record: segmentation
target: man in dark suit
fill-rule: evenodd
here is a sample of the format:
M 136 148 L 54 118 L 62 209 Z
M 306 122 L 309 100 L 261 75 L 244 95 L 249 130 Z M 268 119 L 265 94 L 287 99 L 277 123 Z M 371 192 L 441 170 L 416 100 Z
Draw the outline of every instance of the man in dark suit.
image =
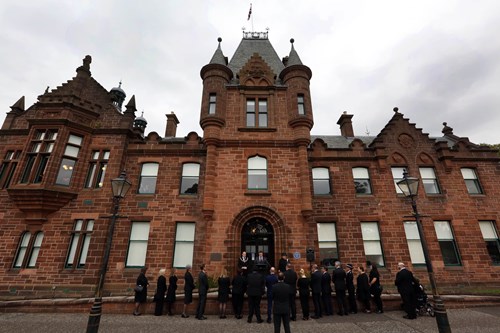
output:
M 270 274 L 265 277 L 265 282 L 267 293 L 267 323 L 271 323 L 272 319 L 272 308 L 273 300 L 272 287 L 278 282 L 278 278 L 276 274 L 275 273 L 275 268 L 271 266 L 270 270 Z
M 323 303 L 323 307 L 325 310 L 325 315 L 330 316 L 328 315 L 333 315 L 333 311 L 331 295 L 332 291 L 331 284 L 331 277 L 328 272 L 328 268 L 326 266 L 322 266 L 321 268 L 322 272 L 321 287 L 321 296 Z
M 237 273 L 234 277 L 231 284 L 232 286 L 232 301 L 235 318 L 240 319 L 242 318 L 242 312 L 244 300 L 244 294 L 246 290 L 246 283 L 245 273 L 240 270 L 239 269 Z
M 416 319 L 416 308 L 417 304 L 415 290 L 415 279 L 411 271 L 406 268 L 404 263 L 400 262 L 398 265 L 399 271 L 396 275 L 395 284 L 401 296 L 403 302 L 403 306 L 405 311 L 408 315 L 402 316 L 406 319 Z
M 346 278 L 346 286 L 348 293 L 348 297 L 349 309 L 350 313 L 355 314 L 357 313 L 357 304 L 355 294 L 354 277 L 352 269 L 353 269 L 353 265 L 348 263 L 346 266 L 347 267 Z
M 208 289 L 209 287 L 208 282 L 208 278 L 206 272 L 206 265 L 202 264 L 200 267 L 201 270 L 198 277 L 198 282 L 199 286 L 198 288 L 199 296 L 199 300 L 196 313 L 196 318 L 199 320 L 203 320 L 207 319 L 204 315 L 205 308 L 207 297 Z
M 268 261 L 266 257 L 265 258 L 262 250 L 258 252 L 258 256 L 255 259 L 253 263 L 253 269 L 255 269 L 262 274 L 266 274 L 269 270 L 271 266 Z
M 322 288 L 321 285 L 322 279 L 322 275 L 320 271 L 318 270 L 318 266 L 319 265 L 315 264 L 312 266 L 311 283 L 312 296 L 314 307 L 314 309 L 315 315 L 310 318 L 317 319 L 321 317 L 322 317 L 321 300 L 321 292 Z
M 274 322 L 274 333 L 280 333 L 281 320 L 283 323 L 285 333 L 290 333 L 290 314 L 289 299 L 290 295 L 289 288 L 284 282 L 284 278 L 285 278 L 283 273 L 278 273 L 278 283 L 274 285 L 272 290 L 273 294 L 274 304 L 273 308 Z
M 284 283 L 288 285 L 289 285 L 290 298 L 289 299 L 290 305 L 291 316 L 291 320 L 294 321 L 296 320 L 296 305 L 295 300 L 297 285 L 297 274 L 292 268 L 291 263 L 288 263 L 286 269 L 284 273 Z
M 248 323 L 251 323 L 254 313 L 255 313 L 258 323 L 262 323 L 263 321 L 261 318 L 260 310 L 260 306 L 261 298 L 264 293 L 265 280 L 263 275 L 255 270 L 255 266 L 254 268 L 247 278 L 247 284 L 248 306 L 249 308 Z
M 335 268 L 332 274 L 332 281 L 334 284 L 336 294 L 336 298 L 339 310 L 338 313 L 340 316 L 344 315 L 348 315 L 348 312 L 346 304 L 346 272 L 342 269 L 340 261 L 335 261 Z
M 286 270 L 286 267 L 289 262 L 290 264 L 290 260 L 287 257 L 287 253 L 283 252 L 282 254 L 282 258 L 280 258 L 278 268 L 278 272 L 282 272 L 283 274 Z

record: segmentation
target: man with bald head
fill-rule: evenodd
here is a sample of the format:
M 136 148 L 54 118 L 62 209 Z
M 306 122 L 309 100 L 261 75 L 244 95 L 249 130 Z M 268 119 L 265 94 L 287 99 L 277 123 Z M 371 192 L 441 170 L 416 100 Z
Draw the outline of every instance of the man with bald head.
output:
M 417 303 L 415 289 L 415 279 L 411 271 L 408 270 L 403 262 L 399 262 L 398 265 L 399 272 L 396 275 L 395 284 L 401 296 L 403 303 L 403 307 L 407 315 L 403 316 L 406 319 L 416 319 L 416 309 Z

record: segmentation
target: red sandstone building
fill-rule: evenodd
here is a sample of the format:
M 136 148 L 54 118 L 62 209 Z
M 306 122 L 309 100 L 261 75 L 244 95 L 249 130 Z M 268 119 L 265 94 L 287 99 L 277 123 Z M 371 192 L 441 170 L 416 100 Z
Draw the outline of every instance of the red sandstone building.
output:
M 312 136 L 313 114 L 309 84 L 313 73 L 301 61 L 293 45 L 288 56 L 280 59 L 264 32 L 245 34 L 230 62 L 218 47 L 209 63 L 200 70 L 203 83 L 200 114 L 202 135 L 192 132 L 184 137 L 176 137 L 177 115 L 167 114 L 165 136 L 145 132 L 147 121 L 137 115 L 134 95 L 128 101 L 122 88 L 105 89 L 91 76 L 89 55 L 85 58 L 75 77 L 55 89 L 40 96 L 35 104 L 25 109 L 23 97 L 11 107 L 0 131 L 0 155 L 3 159 L 0 171 L 0 293 L 5 297 L 92 296 L 99 276 L 112 208 L 111 180 L 125 170 L 132 187 L 120 204 L 119 217 L 114 234 L 104 294 L 129 294 L 141 267 L 148 266 L 152 283 L 159 268 L 179 267 L 180 277 L 186 264 L 193 264 L 195 276 L 200 263 L 207 263 L 209 275 L 216 276 L 225 267 L 234 273 L 238 257 L 243 249 L 252 254 L 261 249 L 275 265 L 282 252 L 287 252 L 296 269 L 309 267 L 305 251 L 313 249 L 316 263 L 329 263 L 335 259 L 359 265 L 368 260 L 380 264 L 386 287 L 391 288 L 398 261 L 407 262 L 421 279 L 427 281 L 421 244 L 409 202 L 395 185 L 406 168 L 411 176 L 421 178 L 417 201 L 439 287 L 457 291 L 473 287 L 497 286 L 500 279 L 498 224 L 500 217 L 499 158 L 494 150 L 474 144 L 453 134 L 453 130 L 445 124 L 442 137 L 430 137 L 396 110 L 377 136 L 359 136 L 353 132 L 352 115 L 343 113 L 338 120 L 340 135 Z

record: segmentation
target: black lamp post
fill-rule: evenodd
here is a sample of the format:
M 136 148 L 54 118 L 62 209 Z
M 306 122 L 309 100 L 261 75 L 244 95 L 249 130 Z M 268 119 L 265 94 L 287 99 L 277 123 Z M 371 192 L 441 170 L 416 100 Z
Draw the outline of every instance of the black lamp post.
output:
M 436 322 L 440 333 L 451 333 L 451 329 L 449 323 L 447 313 L 443 301 L 438 292 L 432 265 L 426 241 L 416 203 L 416 197 L 418 193 L 419 178 L 409 177 L 406 168 L 403 173 L 403 179 L 397 182 L 397 184 L 406 197 L 410 198 L 418 230 L 422 245 L 424 257 L 426 264 L 427 271 L 432 290 L 433 298 L 435 305 Z
M 96 333 L 98 332 L 102 309 L 102 294 L 110 253 L 114 230 L 117 218 L 118 218 L 119 202 L 126 195 L 132 184 L 127 180 L 125 171 L 122 171 L 119 177 L 111 180 L 113 195 L 113 214 L 109 218 L 111 219 L 108 230 L 105 250 L 102 265 L 100 271 L 99 281 L 96 287 L 95 298 L 93 305 L 90 311 L 87 327 L 87 333 Z

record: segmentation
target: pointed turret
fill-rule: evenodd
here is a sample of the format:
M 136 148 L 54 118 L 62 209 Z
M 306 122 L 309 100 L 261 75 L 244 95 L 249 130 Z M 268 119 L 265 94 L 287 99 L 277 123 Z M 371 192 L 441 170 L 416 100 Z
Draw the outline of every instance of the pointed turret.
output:
M 134 130 L 138 131 L 143 135 L 145 131 L 146 125 L 147 127 L 147 122 L 145 118 L 143 116 L 144 112 L 142 112 L 140 117 L 135 118 L 133 128 L 134 126 Z
M 25 111 L 25 98 L 23 95 L 18 101 L 11 106 L 11 111 L 7 113 L 7 114 L 1 129 L 7 129 L 11 128 L 12 125 L 15 118 L 20 115 Z
M 288 67 L 288 66 L 299 65 L 303 65 L 301 60 L 299 56 L 294 47 L 293 42 L 294 44 L 294 40 L 293 38 L 290 40 L 291 44 L 291 50 L 286 62 L 284 65 Z
M 14 113 L 19 114 L 25 111 L 25 96 L 22 96 L 15 104 L 11 106 L 11 112 Z
M 135 111 L 137 111 L 136 107 L 135 96 L 136 95 L 133 95 L 125 107 L 126 109 L 123 114 L 131 118 L 135 118 Z
M 219 36 L 218 41 L 219 43 L 217 48 L 211 60 L 210 59 L 210 64 L 220 64 L 226 66 L 228 63 L 228 58 L 224 56 L 221 48 L 221 44 L 222 38 L 220 37 Z

